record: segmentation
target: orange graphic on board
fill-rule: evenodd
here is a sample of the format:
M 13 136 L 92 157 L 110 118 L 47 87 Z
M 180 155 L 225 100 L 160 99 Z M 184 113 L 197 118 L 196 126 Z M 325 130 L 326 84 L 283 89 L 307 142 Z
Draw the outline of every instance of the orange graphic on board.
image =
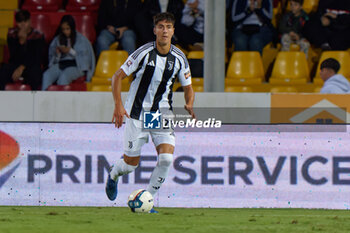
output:
M 345 95 L 334 94 L 330 95 L 318 94 L 271 94 L 271 123 L 317 123 L 321 124 L 342 123 L 349 122 L 350 110 L 350 95 L 343 94 Z

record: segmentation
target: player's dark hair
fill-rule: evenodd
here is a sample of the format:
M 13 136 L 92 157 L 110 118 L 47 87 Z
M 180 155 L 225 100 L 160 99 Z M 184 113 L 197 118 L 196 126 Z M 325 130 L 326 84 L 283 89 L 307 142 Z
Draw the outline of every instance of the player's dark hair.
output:
M 19 10 L 15 15 L 15 21 L 18 23 L 26 21 L 30 19 L 30 12 L 26 10 Z
M 335 74 L 336 73 L 340 70 L 340 64 L 336 59 L 332 58 L 327 58 L 329 59 L 325 59 L 321 64 L 320 69 L 326 68 L 334 70 Z
M 298 4 L 303 5 L 304 0 L 289 0 L 297 3 L 300 3 Z
M 159 13 L 153 17 L 154 26 L 155 24 L 156 26 L 158 22 L 165 20 L 167 22 L 169 22 L 173 24 L 174 26 L 175 24 L 175 18 L 173 14 L 168 12 L 163 12 L 165 13 Z

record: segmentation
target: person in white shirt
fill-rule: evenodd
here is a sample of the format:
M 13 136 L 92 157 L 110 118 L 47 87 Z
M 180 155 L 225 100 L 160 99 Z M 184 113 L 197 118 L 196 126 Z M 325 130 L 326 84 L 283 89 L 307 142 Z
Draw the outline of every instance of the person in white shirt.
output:
M 332 58 L 328 58 L 321 63 L 320 71 L 320 75 L 324 82 L 324 84 L 320 92 L 320 93 L 333 94 L 340 94 L 349 93 L 350 91 L 350 84 L 348 80 L 342 75 L 341 74 L 337 74 L 340 69 L 340 65 L 338 61 L 336 59 Z

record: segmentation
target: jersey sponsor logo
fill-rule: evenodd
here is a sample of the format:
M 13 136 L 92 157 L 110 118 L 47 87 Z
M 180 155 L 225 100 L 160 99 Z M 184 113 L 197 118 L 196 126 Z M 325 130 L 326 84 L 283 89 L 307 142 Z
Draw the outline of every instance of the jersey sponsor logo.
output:
M 128 68 L 129 67 L 133 64 L 131 60 L 128 60 L 127 63 Z
M 161 127 L 161 114 L 158 109 L 156 112 L 152 111 L 153 112 L 144 112 L 144 121 L 143 123 L 144 129 L 160 129 Z
M 173 68 L 174 62 L 172 61 L 168 61 L 168 69 L 170 72 Z
M 161 186 L 152 186 L 153 189 L 158 190 L 160 187 Z
M 153 60 L 151 61 L 146 65 L 150 66 L 153 66 L 154 68 L 155 64 Z
M 133 142 L 131 141 L 127 142 L 130 144 L 128 146 L 131 150 L 133 146 Z
M 183 75 L 185 75 L 185 79 L 188 79 L 191 75 L 190 71 L 187 72 Z

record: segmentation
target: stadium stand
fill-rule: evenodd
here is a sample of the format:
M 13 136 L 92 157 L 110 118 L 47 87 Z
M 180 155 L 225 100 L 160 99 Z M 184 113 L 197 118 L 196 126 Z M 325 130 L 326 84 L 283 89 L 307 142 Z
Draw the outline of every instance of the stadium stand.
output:
M 264 70 L 262 60 L 259 52 L 250 52 L 247 51 L 243 52 L 234 52 L 230 60 L 227 72 L 226 79 L 232 79 L 235 85 L 246 85 L 257 84 L 261 83 L 264 77 Z
M 99 7 L 101 0 L 68 0 L 68 2 L 66 6 L 66 11 L 74 12 L 89 11 L 97 11 Z
M 26 84 L 23 84 L 19 82 L 17 83 L 6 84 L 5 89 L 7 91 L 29 91 L 31 90 L 31 86 Z
M 18 7 L 18 0 L 3 0 L 1 1 L 0 2 L 0 9 L 3 10 L 16 10 Z
M 306 84 L 309 80 L 309 69 L 306 57 L 303 52 L 289 51 L 284 51 L 278 53 L 275 63 L 273 67 L 272 74 L 269 82 L 274 85 L 285 85 L 302 84 Z
M 226 86 L 225 88 L 225 92 L 253 92 L 253 88 L 248 86 Z
M 107 50 L 102 52 L 101 52 L 100 56 L 98 60 L 94 76 L 93 77 L 91 83 L 91 90 L 95 90 L 94 87 L 95 86 L 107 85 L 111 85 L 111 78 L 113 75 L 120 67 L 126 60 L 128 58 L 128 54 L 126 51 L 122 50 Z M 129 89 L 130 85 L 130 80 L 129 78 L 125 78 L 122 82 L 122 90 L 124 91 Z
M 22 6 L 22 9 L 25 10 L 32 11 L 30 12 L 37 11 L 45 11 L 43 12 L 50 11 L 55 12 L 59 10 L 62 6 L 62 0 L 25 0 Z
M 50 18 L 47 14 L 39 12 L 31 14 L 31 16 L 32 26 L 36 29 L 42 32 L 45 36 L 45 41 L 49 44 L 52 40 L 55 34 L 56 28 L 53 27 L 51 23 Z
M 296 88 L 293 86 L 274 86 L 276 87 L 272 87 L 270 91 L 272 93 L 296 93 L 298 92 L 297 88 Z

